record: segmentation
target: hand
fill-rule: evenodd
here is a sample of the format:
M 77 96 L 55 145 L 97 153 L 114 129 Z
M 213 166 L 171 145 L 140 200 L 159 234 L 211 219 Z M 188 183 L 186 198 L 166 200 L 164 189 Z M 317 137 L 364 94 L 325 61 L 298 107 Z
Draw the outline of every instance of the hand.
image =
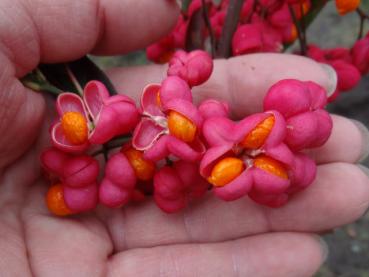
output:
M 89 52 L 104 54 L 120 53 L 143 47 L 164 34 L 175 24 L 178 9 L 173 1 L 166 0 L 154 1 L 145 0 L 137 1 L 82 1 L 52 0 L 46 1 L 2 0 L 0 4 L 0 42 L 0 59 L 2 66 L 0 101 L 2 105 L 0 112 L 0 166 L 2 170 L 0 190 L 0 271 L 3 276 L 129 276 L 311 276 L 319 266 L 327 252 L 313 233 L 319 233 L 353 221 L 362 215 L 369 205 L 369 183 L 367 173 L 353 164 L 366 154 L 368 146 L 367 131 L 362 131 L 350 120 L 335 115 L 332 136 L 324 147 L 310 152 L 319 163 L 317 179 L 311 187 L 298 195 L 283 208 L 271 209 L 259 206 L 246 198 L 230 203 L 222 202 L 209 194 L 206 198 L 194 203 L 182 213 L 171 215 L 163 214 L 152 201 L 118 210 L 99 209 L 94 213 L 66 218 L 58 218 L 49 214 L 44 205 L 44 194 L 47 188 L 40 175 L 38 156 L 45 143 L 39 134 L 44 117 L 45 103 L 42 96 L 24 88 L 17 79 L 37 66 L 38 62 L 61 62 L 75 59 Z M 215 71 L 211 79 L 194 93 L 201 99 L 210 96 L 229 100 L 235 117 L 260 110 L 262 97 L 271 84 L 282 78 L 298 78 L 315 81 L 331 91 L 334 83 L 320 65 L 301 57 L 275 55 L 249 55 L 215 63 Z M 110 74 L 118 89 L 136 98 L 145 83 L 160 80 L 165 69 L 162 65 L 113 70 Z M 45 122 L 42 133 L 46 134 L 47 127 Z

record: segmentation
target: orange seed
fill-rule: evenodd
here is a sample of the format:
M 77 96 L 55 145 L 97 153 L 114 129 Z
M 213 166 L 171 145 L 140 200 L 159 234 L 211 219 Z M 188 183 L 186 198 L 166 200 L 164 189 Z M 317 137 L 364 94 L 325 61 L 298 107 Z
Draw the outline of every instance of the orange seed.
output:
M 50 187 L 47 193 L 46 198 L 47 208 L 48 206 L 49 211 L 56 215 L 60 216 L 64 216 L 69 215 L 73 213 L 67 206 L 64 200 L 63 191 L 62 187 L 59 183 Z
M 63 114 L 61 121 L 61 123 L 62 129 L 65 136 L 69 142 L 76 145 L 81 144 L 82 144 L 87 141 L 88 133 L 88 131 L 87 122 L 85 118 L 81 113 L 77 112 L 67 112 Z
M 286 170 L 282 163 L 270 157 L 263 155 L 258 155 L 254 160 L 254 166 L 277 176 L 284 179 L 288 179 L 288 175 Z
M 146 181 L 150 180 L 152 179 L 155 172 L 155 164 L 152 162 L 144 159 L 143 157 L 143 153 L 133 148 L 129 148 L 123 151 L 123 152 L 129 161 L 135 172 L 136 176 L 139 180 Z
M 213 168 L 211 174 L 208 178 L 207 181 L 217 187 L 219 187 L 224 186 L 232 181 L 237 177 L 244 171 L 245 167 L 243 161 L 237 158 L 232 157 L 228 157 L 219 161 Z
M 338 12 L 340 15 L 344 15 L 355 10 L 359 7 L 361 0 L 336 0 L 336 5 Z
M 244 139 L 240 144 L 242 146 L 249 149 L 257 149 L 261 147 L 265 142 L 275 122 L 275 118 L 271 115 L 256 126 Z
M 179 113 L 174 111 L 170 111 L 168 118 L 168 128 L 170 132 L 170 134 L 185 142 L 192 142 L 195 138 L 197 128 L 196 127 L 191 121 L 184 116 Z

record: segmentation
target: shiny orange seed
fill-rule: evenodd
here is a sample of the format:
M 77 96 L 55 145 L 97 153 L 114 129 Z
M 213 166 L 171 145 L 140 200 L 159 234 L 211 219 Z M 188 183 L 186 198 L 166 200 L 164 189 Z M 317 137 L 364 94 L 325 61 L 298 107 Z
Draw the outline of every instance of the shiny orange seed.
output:
M 62 185 L 58 184 L 50 187 L 47 193 L 46 198 L 46 203 L 49 210 L 49 211 L 58 216 L 64 216 L 69 215 L 73 213 L 67 206 L 64 200 Z
M 86 118 L 80 113 L 78 112 L 67 112 L 63 114 L 61 121 L 61 123 L 62 129 L 65 136 L 69 142 L 76 145 L 85 143 L 87 141 L 88 135 L 88 130 Z
M 344 15 L 355 10 L 359 7 L 361 1 L 359 0 L 336 0 L 336 5 L 338 12 L 340 15 Z
M 196 127 L 191 121 L 184 116 L 179 113 L 174 111 L 170 111 L 168 118 L 168 127 L 170 134 L 185 142 L 192 142 L 195 138 L 197 128 Z
M 218 187 L 224 186 L 232 181 L 237 177 L 245 170 L 245 166 L 242 160 L 232 157 L 228 157 L 219 161 L 213 168 L 211 174 L 208 178 L 207 181 L 215 186 Z
M 242 147 L 250 149 L 257 149 L 261 147 L 265 142 L 275 122 L 275 118 L 271 115 L 256 126 L 244 139 L 240 144 Z
M 133 168 L 138 179 L 143 181 L 147 181 L 152 179 L 155 172 L 155 164 L 152 162 L 144 159 L 143 157 L 143 153 L 133 148 L 128 148 L 123 151 L 124 154 L 127 158 Z
M 253 164 L 254 166 L 277 176 L 284 179 L 288 179 L 288 175 L 286 170 L 282 163 L 270 157 L 263 155 L 258 155 L 254 160 Z

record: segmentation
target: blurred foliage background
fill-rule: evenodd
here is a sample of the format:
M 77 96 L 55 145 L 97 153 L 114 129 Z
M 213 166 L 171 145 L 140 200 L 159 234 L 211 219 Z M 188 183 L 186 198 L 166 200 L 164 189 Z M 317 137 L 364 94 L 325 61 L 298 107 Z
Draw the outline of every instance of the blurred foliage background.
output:
M 332 231 L 333 232 L 323 235 L 329 246 L 330 252 L 328 259 L 316 275 L 318 277 L 369 277 L 369 211 L 363 217 L 354 223 Z M 359 27 L 359 18 L 355 13 L 349 14 L 344 17 L 338 15 L 334 6 L 334 2 L 331 0 L 308 29 L 308 43 L 314 43 L 322 47 L 351 46 L 357 38 Z M 362 80 L 359 86 L 352 91 L 347 93 L 341 94 L 335 103 L 330 104 L 328 108 L 331 112 L 359 120 L 369 127 L 369 76 L 365 76 Z M 102 68 L 106 69 L 111 67 L 140 65 L 148 63 L 146 59 L 144 51 L 137 51 L 124 56 L 114 57 L 92 57 Z M 364 11 L 369 11 L 369 0 L 363 0 L 361 6 Z M 361 163 L 369 167 L 369 158 Z M 369 30 L 368 23 L 366 26 L 365 33 Z M 291 49 L 298 49 L 295 44 Z

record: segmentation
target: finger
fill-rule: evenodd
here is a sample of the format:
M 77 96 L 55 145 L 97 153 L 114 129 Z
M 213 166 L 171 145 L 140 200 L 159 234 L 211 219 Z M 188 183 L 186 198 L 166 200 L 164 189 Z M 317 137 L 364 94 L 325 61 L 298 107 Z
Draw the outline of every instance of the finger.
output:
M 151 200 L 141 206 L 129 206 L 121 210 L 110 211 L 100 215 L 110 229 L 115 249 L 120 250 L 141 247 L 149 247 L 166 244 L 197 242 L 217 242 L 270 231 L 290 231 L 317 232 L 333 228 L 353 221 L 362 215 L 369 206 L 369 178 L 358 166 L 342 163 L 333 163 L 319 166 L 316 180 L 309 188 L 295 196 L 283 207 L 276 209 L 267 208 L 256 204 L 246 197 L 232 202 L 225 202 L 217 199 L 212 195 L 193 203 L 182 213 L 168 215 L 158 209 Z
M 284 233 L 273 233 L 219 243 L 205 244 L 191 244 L 155 247 L 155 248 L 131 250 L 114 255 L 108 265 L 108 276 L 231 276 L 259 276 L 292 277 L 296 276 L 303 277 L 312 276 L 319 267 L 325 258 L 327 253 L 326 247 L 316 237 L 304 234 Z
M 209 98 L 213 98 L 221 100 L 226 100 L 230 105 L 233 113 L 237 118 L 251 113 L 260 112 L 262 109 L 262 101 L 265 94 L 271 85 L 282 79 L 291 78 L 303 80 L 311 80 L 321 85 L 331 92 L 336 85 L 336 80 L 335 75 L 326 70 L 330 67 L 323 67 L 318 63 L 304 57 L 284 54 L 254 54 L 236 57 L 227 60 L 215 60 L 214 70 L 209 80 L 203 85 L 194 89 L 194 96 L 197 102 Z M 145 85 L 150 82 L 160 82 L 165 76 L 166 66 L 156 65 L 114 69 L 109 72 L 112 79 L 119 90 L 137 99 Z
M 333 127 L 331 135 L 326 143 L 321 147 L 306 151 L 306 153 L 314 159 L 319 164 L 335 162 L 343 162 L 354 163 L 363 160 L 368 156 L 369 150 L 369 131 L 362 123 L 348 119 L 344 117 L 336 115 L 332 115 L 333 123 Z
M 14 1 L 5 0 L 0 2 L 0 40 L 3 44 L 1 48 L 13 63 L 13 66 L 23 73 L 35 68 L 39 62 L 58 62 L 76 59 L 94 50 L 100 53 L 111 54 L 123 53 L 134 49 L 141 48 L 165 35 L 175 24 L 179 13 L 179 9 L 175 1 L 165 0 L 154 1 L 146 0 L 137 1 L 131 0 L 116 1 L 112 0 L 87 0 L 82 1 L 54 0 L 46 1 L 38 0 L 32 1 L 18 0 Z
M 79 1 L 57 0 L 43 1 L 5 0 L 0 2 L 0 62 L 3 69 L 0 79 L 0 131 L 2 135 L 0 139 L 0 169 L 14 160 L 28 148 L 38 133 L 38 129 L 41 123 L 44 110 L 44 103 L 42 97 L 24 88 L 17 78 L 21 77 L 33 69 L 41 62 L 59 62 L 77 59 L 93 50 L 99 53 L 113 53 L 129 51 L 133 49 L 143 47 L 162 36 L 175 24 L 179 10 L 174 1 L 164 0 L 157 1 L 143 0 L 139 1 L 127 0 L 117 1 L 109 0 Z

